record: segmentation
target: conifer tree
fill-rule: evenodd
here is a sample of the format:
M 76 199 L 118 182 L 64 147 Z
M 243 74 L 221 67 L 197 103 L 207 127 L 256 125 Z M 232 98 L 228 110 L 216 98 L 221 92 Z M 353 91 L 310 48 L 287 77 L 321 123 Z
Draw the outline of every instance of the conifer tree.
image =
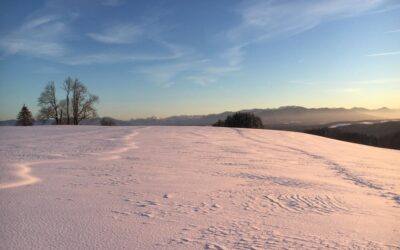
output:
M 25 104 L 24 104 L 19 113 L 17 117 L 17 120 L 16 125 L 19 126 L 32 126 L 34 121 L 34 120 L 30 111 Z

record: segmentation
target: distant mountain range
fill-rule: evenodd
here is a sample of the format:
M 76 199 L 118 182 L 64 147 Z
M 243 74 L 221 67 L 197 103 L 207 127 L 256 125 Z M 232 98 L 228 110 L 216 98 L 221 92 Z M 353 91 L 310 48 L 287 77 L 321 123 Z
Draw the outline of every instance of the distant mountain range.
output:
M 253 113 L 261 118 L 263 122 L 267 127 L 291 125 L 295 126 L 300 125 L 304 126 L 324 124 L 347 121 L 360 121 L 371 120 L 394 119 L 400 119 L 400 110 L 384 108 L 372 110 L 363 108 L 354 108 L 350 109 L 340 108 L 307 108 L 296 106 L 287 106 L 274 109 L 257 109 L 241 110 L 241 112 L 249 112 Z M 162 118 L 130 119 L 132 120 L 126 121 L 116 120 L 117 125 L 183 125 L 190 126 L 195 125 L 200 126 L 211 125 L 220 119 L 222 120 L 234 112 L 224 112 L 219 114 L 199 115 L 195 115 L 191 116 L 185 115 Z M 90 121 L 91 123 L 96 121 Z
M 349 109 L 341 108 L 306 108 L 298 106 L 287 106 L 274 109 L 258 109 L 240 110 L 243 112 L 250 112 L 260 117 L 267 128 L 280 128 L 302 126 L 307 126 L 318 125 L 342 122 L 365 121 L 370 121 L 386 119 L 400 119 L 400 110 L 384 108 L 376 109 L 354 108 Z M 156 118 L 132 119 L 127 121 L 119 120 L 115 120 L 117 125 L 126 125 L 130 126 L 139 125 L 159 125 L 163 126 L 167 125 L 184 126 L 204 126 L 213 124 L 220 119 L 222 120 L 234 112 L 224 112 L 219 114 L 199 115 L 189 115 L 173 116 L 165 118 Z M 81 125 L 98 125 L 101 119 L 84 120 Z M 1 121 L 0 125 L 15 125 L 15 120 Z

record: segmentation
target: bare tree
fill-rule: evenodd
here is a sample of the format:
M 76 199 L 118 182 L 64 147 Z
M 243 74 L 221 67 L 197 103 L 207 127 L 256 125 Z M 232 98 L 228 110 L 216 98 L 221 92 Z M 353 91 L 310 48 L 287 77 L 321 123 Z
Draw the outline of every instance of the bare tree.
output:
M 86 86 L 77 79 L 73 79 L 69 76 L 64 82 L 62 88 L 65 92 L 66 99 L 57 102 L 55 83 L 52 80 L 45 88 L 38 99 L 38 104 L 40 107 L 38 118 L 40 120 L 46 120 L 53 118 L 57 124 L 68 124 L 72 123 L 77 126 L 81 120 L 98 117 L 97 116 L 96 110 L 94 105 L 98 102 L 98 96 L 89 93 Z
M 53 81 L 50 81 L 45 87 L 45 88 L 38 99 L 38 104 L 40 108 L 39 115 L 39 119 L 41 119 L 46 120 L 51 118 L 55 119 L 57 125 L 58 124 L 60 123 L 59 116 L 59 108 L 56 96 L 56 90 L 55 85 Z
M 66 117 L 69 117 L 65 114 L 67 114 L 67 107 L 66 100 L 64 99 L 62 100 L 60 100 L 58 105 L 59 107 L 60 118 L 59 121 L 60 124 L 69 124 L 68 122 L 68 118 Z
M 69 111 L 70 105 L 70 95 L 71 91 L 73 91 L 74 80 L 70 77 L 67 77 L 63 84 L 63 90 L 65 91 L 66 97 L 65 101 L 66 101 L 65 105 L 66 109 L 66 115 L 67 123 L 69 126 L 70 122 L 70 115 Z
M 99 100 L 98 96 L 90 94 L 87 89 L 86 86 L 77 79 L 75 79 L 72 88 L 72 101 L 73 123 L 77 126 L 82 119 L 88 119 L 97 117 L 96 110 L 94 106 Z

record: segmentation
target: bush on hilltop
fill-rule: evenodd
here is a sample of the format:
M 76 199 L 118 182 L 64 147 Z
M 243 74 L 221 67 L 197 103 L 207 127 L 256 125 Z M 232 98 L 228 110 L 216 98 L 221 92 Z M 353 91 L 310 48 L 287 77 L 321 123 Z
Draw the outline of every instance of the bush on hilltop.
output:
M 224 120 L 226 121 L 218 120 L 215 124 L 214 122 L 213 126 L 222 127 L 228 127 L 249 128 L 263 128 L 262 120 L 258 117 L 251 113 L 242 112 L 238 112 L 231 115 L 230 115 Z

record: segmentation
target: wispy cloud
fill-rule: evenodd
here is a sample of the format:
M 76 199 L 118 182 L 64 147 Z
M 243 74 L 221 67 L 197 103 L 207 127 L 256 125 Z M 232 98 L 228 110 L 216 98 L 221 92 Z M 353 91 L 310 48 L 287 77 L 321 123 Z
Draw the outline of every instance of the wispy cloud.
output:
M 173 64 L 169 64 L 153 65 L 149 67 L 140 68 L 136 71 L 143 75 L 145 79 L 153 84 L 162 85 L 160 86 L 168 87 L 173 85 L 177 83 L 177 78 L 181 74 L 190 69 L 191 65 L 184 63 L 175 63 Z
M 87 35 L 94 40 L 100 42 L 110 44 L 127 44 L 132 43 L 138 40 L 143 34 L 143 30 L 141 26 L 129 23 L 122 24 L 118 24 L 107 28 L 100 33 L 88 33 Z
M 345 0 L 333 1 L 251 1 L 245 2 L 236 8 L 241 19 L 240 23 L 225 33 L 227 41 L 228 48 L 222 51 L 217 55 L 209 59 L 208 63 L 186 77 L 187 80 L 203 85 L 213 83 L 225 76 L 241 70 L 246 54 L 246 49 L 253 44 L 265 41 L 277 37 L 286 36 L 290 36 L 304 32 L 313 28 L 325 22 L 359 15 L 378 8 L 384 4 L 385 0 L 379 0 L 365 1 L 361 0 L 349 1 Z
M 204 82 L 206 82 L 205 77 L 206 75 L 210 75 L 213 78 L 223 75 L 227 73 L 230 73 L 241 70 L 241 64 L 244 58 L 244 55 L 242 50 L 240 46 L 235 46 L 237 47 L 232 47 L 227 49 L 221 53 L 217 59 L 214 60 L 217 61 L 221 61 L 221 63 L 219 63 L 213 62 L 215 63 L 210 62 L 208 66 L 205 67 L 202 71 Z
M 187 80 L 200 85 L 204 86 L 218 81 L 222 77 L 228 74 L 232 74 L 233 73 L 241 70 L 241 65 L 244 55 L 240 46 L 227 49 L 221 53 L 218 57 L 213 60 L 207 59 L 202 61 L 204 62 L 200 68 L 197 64 L 197 70 L 190 75 L 186 77 Z
M 235 46 L 228 49 L 222 53 L 221 57 L 227 61 L 228 66 L 232 69 L 236 69 L 240 66 L 244 59 L 244 53 L 242 49 L 242 46 Z
M 53 15 L 43 16 L 31 18 L 27 20 L 16 30 L 0 39 L 0 47 L 5 55 L 25 54 L 37 57 L 58 57 L 67 53 L 67 47 L 62 43 L 62 38 L 69 34 L 69 30 L 67 24 L 66 24 L 71 18 Z
M 292 80 L 287 82 L 291 84 L 310 85 L 319 85 L 317 84 L 326 85 L 334 85 L 341 86 L 339 85 L 352 86 L 356 86 L 360 87 L 364 85 L 375 85 L 396 84 L 400 84 L 400 78 L 377 78 L 373 79 L 352 80 L 343 80 L 339 82 L 335 82 L 323 80 L 316 81 L 298 80 Z
M 102 5 L 107 6 L 113 6 L 111 7 L 119 6 L 125 3 L 125 1 L 123 0 L 102 0 L 101 3 Z
M 340 19 L 352 17 L 368 13 L 374 10 L 385 9 L 389 10 L 385 4 L 389 1 L 381 0 L 369 0 L 371 1 L 359 0 L 316 1 L 310 0 L 288 1 L 273 0 L 269 1 L 255 0 L 257 1 L 245 1 L 235 9 L 240 18 L 239 24 L 225 32 L 225 36 L 231 45 L 222 55 L 226 55 L 226 66 L 224 67 L 211 69 L 209 73 L 226 71 L 226 73 L 242 69 L 241 64 L 245 59 L 246 49 L 253 44 L 263 42 L 280 37 L 288 37 L 302 33 L 314 28 L 323 23 Z
M 366 85 L 384 84 L 400 84 L 400 78 L 382 78 L 378 79 L 374 79 L 362 80 L 346 82 L 349 84 Z
M 389 4 L 385 5 L 381 8 L 374 10 L 370 11 L 369 14 L 376 14 L 393 11 L 399 9 L 400 9 L 400 3 L 399 5 L 397 1 L 393 1 L 387 0 L 383 2 L 385 2 Z
M 187 56 L 193 52 L 187 47 L 174 44 L 158 39 L 154 38 L 153 41 L 158 48 L 159 52 L 138 53 L 132 52 L 100 52 L 85 54 L 72 55 L 64 57 L 61 61 L 62 63 L 70 65 L 80 65 L 103 64 L 126 63 L 133 62 L 152 62 L 157 63 L 159 62 L 176 60 Z
M 365 13 L 370 10 L 376 9 L 384 3 L 384 0 L 372 0 L 368 1 L 362 0 L 355 0 L 351 1 L 347 0 L 327 1 L 279 1 L 274 0 L 270 1 L 265 1 L 247 2 L 241 6 L 238 12 L 242 19 L 241 24 L 226 33 L 232 40 L 239 40 L 246 43 L 260 41 L 278 36 L 289 36 L 301 33 L 311 29 L 324 22 L 355 16 Z
M 217 80 L 217 78 L 210 75 L 206 75 L 202 74 L 204 75 L 194 75 L 188 76 L 185 78 L 189 81 L 199 85 L 205 86 L 216 82 Z
M 365 55 L 368 57 L 379 57 L 386 56 L 399 55 L 400 53 L 400 51 L 391 51 L 389 52 L 376 53 Z
M 74 56 L 67 56 L 60 60 L 62 63 L 70 65 L 81 65 L 102 64 L 108 64 L 132 62 L 160 61 L 171 60 L 179 58 L 182 55 L 179 53 L 153 54 L 144 54 L 122 53 L 108 53 L 104 53 L 82 54 Z
M 100 32 L 90 32 L 86 33 L 91 39 L 97 42 L 108 44 L 107 48 L 100 51 L 78 51 L 70 42 L 84 39 L 81 34 L 76 33 L 75 26 L 78 15 L 66 8 L 64 8 L 62 3 L 49 2 L 42 8 L 33 13 L 16 29 L 7 34 L 0 39 L 0 49 L 3 58 L 17 54 L 49 60 L 64 64 L 71 65 L 109 64 L 126 62 L 157 62 L 176 59 L 181 57 L 188 52 L 186 47 L 170 43 L 158 36 L 160 28 L 159 20 L 163 13 L 158 15 L 148 15 L 137 23 L 119 23 L 114 25 L 108 26 Z M 153 48 L 152 52 L 134 52 L 139 50 L 134 47 L 136 42 L 147 42 L 147 40 L 151 40 Z M 131 45 L 128 50 L 120 50 L 111 46 L 123 44 Z
M 58 19 L 59 19 L 58 16 L 54 15 L 46 15 L 48 16 L 43 16 L 31 19 L 29 19 L 22 25 L 21 30 L 31 30 L 38 27 L 49 23 Z
M 362 92 L 362 89 L 360 88 L 344 87 L 339 87 L 337 88 L 330 88 L 323 90 L 326 92 L 332 93 L 349 94 L 356 94 Z
M 396 29 L 394 30 L 390 30 L 384 33 L 390 34 L 391 33 L 396 33 L 400 32 L 400 29 Z
M 113 24 L 106 24 L 101 31 L 89 32 L 85 35 L 98 42 L 109 44 L 129 44 L 137 42 L 141 40 L 151 40 L 155 41 L 164 40 L 159 37 L 164 31 L 164 27 L 165 27 L 162 23 L 162 18 L 168 14 L 168 11 L 164 10 L 155 9 L 148 13 L 144 13 L 142 17 L 141 15 L 134 23 L 133 21 L 125 22 L 117 22 Z
M 200 59 L 198 60 L 182 60 L 178 62 L 170 63 L 162 63 L 154 65 L 145 66 L 139 67 L 132 71 L 132 72 L 143 75 L 148 82 L 166 87 L 169 87 L 175 84 L 180 83 L 186 80 L 194 81 L 200 84 L 195 77 L 189 76 L 189 75 L 198 69 L 202 68 L 208 61 Z
M 316 83 L 312 81 L 302 80 L 292 80 L 288 81 L 289 84 L 302 85 L 316 85 Z

